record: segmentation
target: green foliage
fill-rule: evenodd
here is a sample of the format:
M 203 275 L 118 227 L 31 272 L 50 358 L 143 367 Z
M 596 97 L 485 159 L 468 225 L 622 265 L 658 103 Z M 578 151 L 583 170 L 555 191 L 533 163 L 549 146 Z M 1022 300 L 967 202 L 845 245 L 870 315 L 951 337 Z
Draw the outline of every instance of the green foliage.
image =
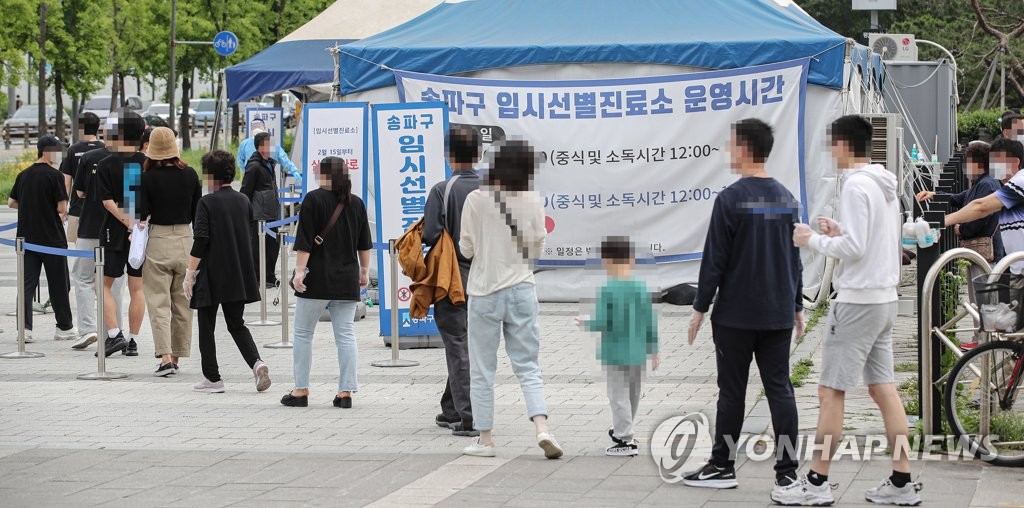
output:
M 35 159 L 33 151 L 28 151 L 18 156 L 13 160 L 0 163 L 0 200 L 6 203 L 15 180 L 17 174 L 29 166 Z
M 983 126 L 988 130 L 988 134 L 993 137 L 1001 131 L 1000 120 L 1001 111 L 996 109 L 991 109 L 987 110 L 977 110 L 958 113 L 958 127 L 959 137 L 971 140 L 979 139 L 979 129 Z
M 913 376 L 899 384 L 897 388 L 904 406 L 905 410 L 908 415 L 920 415 L 920 400 L 918 386 L 918 376 Z
M 797 338 L 797 344 L 802 343 L 805 338 L 819 323 L 821 319 L 827 315 L 829 307 L 829 301 L 826 299 L 820 302 L 815 308 L 812 314 L 806 323 L 804 332 L 801 336 Z
M 0 85 L 17 85 L 19 81 L 28 71 L 25 60 L 26 51 L 34 55 L 38 53 L 38 45 L 31 42 L 35 40 L 38 34 L 39 18 L 39 0 L 4 0 L 0 17 Z
M 894 369 L 895 372 L 917 372 L 918 368 L 918 364 L 915 362 L 903 362 L 895 364 Z
M 962 73 L 959 77 L 960 108 L 965 109 L 975 91 L 982 82 L 992 57 L 998 46 L 998 40 L 981 29 L 969 0 L 900 0 L 897 11 L 881 11 L 879 18 L 883 31 L 891 33 L 912 33 L 919 38 L 933 41 L 947 48 L 955 57 Z M 863 44 L 868 43 L 864 33 L 870 26 L 870 15 L 868 11 L 853 11 L 849 0 L 803 0 L 798 3 L 805 11 L 824 25 L 840 34 L 854 39 Z M 989 22 L 998 30 L 1008 34 L 1024 22 L 1024 3 L 1001 0 L 981 0 L 980 5 Z M 924 61 L 946 58 L 943 52 L 929 45 L 919 44 L 919 58 Z M 1007 105 L 1021 105 L 1024 94 L 1008 79 L 1007 88 Z M 1018 61 L 1024 60 L 1024 46 L 1019 39 L 1009 41 L 1010 56 Z M 1024 67 L 1015 68 L 1007 65 L 1007 77 L 1016 77 L 1018 83 L 1024 83 Z M 972 108 L 979 108 L 980 95 Z
M 803 358 L 796 363 L 792 368 L 790 378 L 793 387 L 800 387 L 804 385 L 806 378 L 810 375 L 813 362 L 810 358 Z

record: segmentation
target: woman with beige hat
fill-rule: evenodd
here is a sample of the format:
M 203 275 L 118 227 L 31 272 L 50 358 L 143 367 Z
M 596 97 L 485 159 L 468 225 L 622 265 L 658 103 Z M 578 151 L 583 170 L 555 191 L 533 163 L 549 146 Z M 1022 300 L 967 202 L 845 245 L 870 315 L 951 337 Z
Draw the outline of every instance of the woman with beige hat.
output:
M 153 376 L 162 377 L 177 373 L 179 358 L 190 356 L 192 325 L 192 311 L 183 289 L 190 252 L 193 243 L 191 225 L 194 219 L 197 204 L 202 194 L 200 183 L 195 171 L 181 160 L 173 131 L 165 127 L 159 127 L 152 130 L 146 153 L 139 194 L 138 215 L 144 219 L 142 225 L 149 228 L 149 238 L 143 270 L 143 287 L 153 334 L 156 357 L 162 359 Z

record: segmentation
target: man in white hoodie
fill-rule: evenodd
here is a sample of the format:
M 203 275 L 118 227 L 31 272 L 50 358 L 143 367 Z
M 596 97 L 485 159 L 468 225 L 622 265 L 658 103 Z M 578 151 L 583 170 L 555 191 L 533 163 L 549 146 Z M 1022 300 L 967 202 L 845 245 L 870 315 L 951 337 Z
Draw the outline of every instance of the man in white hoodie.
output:
M 791 485 L 773 492 L 772 501 L 788 505 L 831 505 L 834 500 L 828 480 L 830 460 L 840 441 L 843 428 L 845 393 L 857 386 L 862 376 L 882 414 L 889 444 L 894 451 L 892 475 L 864 494 L 868 501 L 880 504 L 918 505 L 920 485 L 911 479 L 908 455 L 906 414 L 894 383 L 892 331 L 895 320 L 901 261 L 901 235 L 896 177 L 883 166 L 870 163 L 872 125 L 863 117 L 852 115 L 837 119 L 829 129 L 832 154 L 843 174 L 844 181 L 840 199 L 840 215 L 843 225 L 824 217 L 818 219 L 820 235 L 804 224 L 795 226 L 793 238 L 795 244 L 838 259 L 833 281 L 838 296 L 831 308 L 827 333 L 823 341 L 823 361 L 819 389 L 820 407 L 813 466 L 807 475 Z

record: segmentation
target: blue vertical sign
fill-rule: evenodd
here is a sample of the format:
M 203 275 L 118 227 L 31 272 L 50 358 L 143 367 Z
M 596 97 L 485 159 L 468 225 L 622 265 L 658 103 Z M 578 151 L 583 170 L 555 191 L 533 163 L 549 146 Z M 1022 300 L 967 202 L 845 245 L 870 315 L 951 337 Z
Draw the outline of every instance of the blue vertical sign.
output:
M 384 247 L 377 252 L 380 310 L 380 329 L 382 335 L 391 335 L 391 311 L 398 311 L 399 336 L 434 335 L 438 333 L 432 307 L 425 318 L 415 319 L 408 314 L 412 297 L 411 280 L 403 274 L 398 275 L 397 301 L 392 303 L 391 264 L 387 249 L 388 240 L 399 238 L 408 227 L 423 217 L 428 194 L 434 185 L 443 181 L 449 176 L 445 143 L 448 126 L 448 107 L 439 102 L 374 105 L 373 110 L 372 126 L 374 134 L 374 177 L 376 193 L 377 245 Z

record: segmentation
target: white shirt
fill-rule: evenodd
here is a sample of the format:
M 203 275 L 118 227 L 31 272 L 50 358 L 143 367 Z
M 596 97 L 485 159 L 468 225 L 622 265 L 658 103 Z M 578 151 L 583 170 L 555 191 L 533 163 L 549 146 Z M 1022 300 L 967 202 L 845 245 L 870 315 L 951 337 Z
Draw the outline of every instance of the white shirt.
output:
M 521 283 L 535 284 L 532 268 L 521 253 L 503 214 L 490 191 L 476 190 L 469 194 L 463 207 L 459 248 L 464 256 L 473 260 L 465 293 L 471 296 L 485 296 Z M 546 234 L 543 202 L 539 194 L 533 191 L 525 192 L 512 192 L 504 191 L 501 196 L 524 244 L 529 259 L 535 259 L 539 256 Z

